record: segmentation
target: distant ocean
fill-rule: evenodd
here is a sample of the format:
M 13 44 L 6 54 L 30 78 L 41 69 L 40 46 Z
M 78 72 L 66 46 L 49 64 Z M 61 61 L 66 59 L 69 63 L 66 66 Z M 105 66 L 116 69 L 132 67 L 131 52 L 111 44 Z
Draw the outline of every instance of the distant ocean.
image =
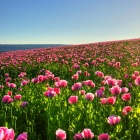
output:
M 14 51 L 19 50 L 27 50 L 31 49 L 44 48 L 49 48 L 61 46 L 67 46 L 63 44 L 0 44 L 0 52 Z

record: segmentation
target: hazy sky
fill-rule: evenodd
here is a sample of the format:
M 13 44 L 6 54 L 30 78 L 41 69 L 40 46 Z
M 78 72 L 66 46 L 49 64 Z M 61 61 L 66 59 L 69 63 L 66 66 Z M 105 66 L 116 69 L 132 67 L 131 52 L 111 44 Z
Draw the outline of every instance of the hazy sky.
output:
M 140 0 L 0 0 L 0 44 L 51 44 L 77 44 L 97 42 L 99 41 L 116 40 L 134 38 L 140 38 Z

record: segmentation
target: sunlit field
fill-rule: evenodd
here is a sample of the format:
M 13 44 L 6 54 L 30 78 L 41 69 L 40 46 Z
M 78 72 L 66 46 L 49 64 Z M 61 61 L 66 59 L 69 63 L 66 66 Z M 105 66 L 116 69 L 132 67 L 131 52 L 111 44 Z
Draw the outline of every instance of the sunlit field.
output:
M 60 47 L 45 49 L 40 49 L 20 51 L 6 52 L 0 53 L 0 122 L 0 140 L 62 140 L 82 140 L 86 139 L 101 140 L 140 140 L 140 39 L 136 39 L 134 40 L 128 40 L 86 44 Z

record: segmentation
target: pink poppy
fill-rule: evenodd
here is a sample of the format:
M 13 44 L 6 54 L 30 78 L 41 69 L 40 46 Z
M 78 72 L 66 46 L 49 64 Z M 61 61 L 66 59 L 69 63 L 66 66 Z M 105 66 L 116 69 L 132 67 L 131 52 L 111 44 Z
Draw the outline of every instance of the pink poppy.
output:
M 79 83 L 75 83 L 72 87 L 72 90 L 75 91 L 80 89 L 81 87 L 82 89 L 82 83 L 81 82 L 77 82 Z
M 112 95 L 117 95 L 121 93 L 121 88 L 118 86 L 112 86 L 114 87 L 110 88 L 110 93 L 111 91 Z
M 56 139 L 59 140 L 65 140 L 66 138 L 66 132 L 64 130 L 60 129 L 59 128 L 56 132 Z
M 125 115 L 126 115 L 130 112 L 132 111 L 132 107 L 130 106 L 125 106 L 122 110 L 122 114 Z
M 13 101 L 14 100 L 10 97 L 12 96 L 6 95 L 4 95 L 2 99 L 2 102 L 5 103 L 12 103 Z
M 18 136 L 16 140 L 27 140 L 27 132 L 24 132 Z
M 122 93 L 125 93 L 129 91 L 130 90 L 126 87 L 122 87 L 121 90 Z
M 17 95 L 15 95 L 14 98 L 16 100 L 21 100 L 22 96 L 19 94 Z
M 92 139 L 94 136 L 94 134 L 90 129 L 86 128 L 82 131 L 81 135 L 82 133 L 83 138 L 88 139 Z
M 68 101 L 70 104 L 74 104 L 78 102 L 78 96 L 70 96 L 68 100 Z
M 139 86 L 140 86 L 140 76 L 135 79 L 135 84 Z
M 130 93 L 125 93 L 121 96 L 122 100 L 127 101 L 128 101 L 132 98 L 131 97 Z
M 5 127 L 0 127 L 0 136 L 1 140 L 14 140 L 14 134 L 15 136 L 14 131 L 13 129 L 9 129 Z
M 78 134 L 75 134 L 74 138 L 73 136 L 74 140 L 82 140 L 83 139 L 83 135 L 80 133 L 76 133 Z
M 98 140 L 110 140 L 110 135 L 109 137 L 108 133 L 102 133 L 104 134 L 100 134 L 98 137 Z
M 66 87 L 68 83 L 66 80 L 60 80 L 56 82 L 53 84 L 57 87 L 61 88 L 62 87 Z
M 114 105 L 116 101 L 116 97 L 111 97 L 107 98 L 107 100 L 108 104 L 113 105 Z
M 101 100 L 100 101 L 102 105 L 105 105 L 107 103 L 108 99 L 106 98 L 101 98 Z
M 112 115 L 113 116 L 108 117 L 107 121 L 110 125 L 114 125 L 118 124 L 121 120 L 121 117 L 120 116 L 116 116 Z
M 89 93 L 85 94 L 85 96 L 86 100 L 91 101 L 94 99 L 95 95 L 92 93 Z

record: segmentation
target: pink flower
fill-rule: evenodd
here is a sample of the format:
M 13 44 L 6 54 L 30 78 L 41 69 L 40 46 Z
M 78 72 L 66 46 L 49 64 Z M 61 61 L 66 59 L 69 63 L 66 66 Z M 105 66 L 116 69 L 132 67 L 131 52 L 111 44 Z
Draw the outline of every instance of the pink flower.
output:
M 13 101 L 14 100 L 10 97 L 12 96 L 6 95 L 4 95 L 2 99 L 2 102 L 5 103 L 12 103 Z
M 103 97 L 103 91 L 101 90 L 96 90 L 95 95 L 100 98 Z
M 17 95 L 15 95 L 14 98 L 16 100 L 21 100 L 22 96 L 19 94 Z
M 8 86 L 8 87 L 13 88 L 17 87 L 15 86 L 17 85 L 13 83 L 9 83 Z
M 57 95 L 55 91 L 51 90 L 47 90 L 49 91 L 44 92 L 44 96 L 52 98 L 53 97 Z
M 66 132 L 64 130 L 60 129 L 59 128 L 56 132 L 56 139 L 59 140 L 65 140 L 66 138 Z
M 12 96 L 12 91 L 8 91 L 7 94 L 10 96 Z
M 112 105 L 115 104 L 116 100 L 116 97 L 109 97 L 107 100 L 108 104 Z
M 132 111 L 132 107 L 130 106 L 125 106 L 122 110 L 122 114 L 125 115 L 129 114 L 127 113 L 130 112 Z
M 82 133 L 83 138 L 88 139 L 92 139 L 94 136 L 94 134 L 90 129 L 86 128 L 82 131 L 81 135 Z
M 27 132 L 24 132 L 18 136 L 16 140 L 27 140 Z
M 26 107 L 28 103 L 29 102 L 22 102 L 21 105 L 21 107 Z
M 23 80 L 21 83 L 22 86 L 24 86 L 28 84 L 30 82 L 26 80 Z
M 89 93 L 85 94 L 85 96 L 86 100 L 91 101 L 94 99 L 95 95 L 92 93 Z
M 70 104 L 74 104 L 78 102 L 78 96 L 70 96 L 68 100 L 68 101 Z
M 129 74 L 124 74 L 124 77 L 125 79 L 129 77 Z
M 100 134 L 98 137 L 98 140 L 110 140 L 110 135 L 109 137 L 108 133 L 102 133 L 104 134 Z
M 53 84 L 57 87 L 61 88 L 62 87 L 66 87 L 68 82 L 65 80 L 60 80 L 56 82 Z
M 116 79 L 108 78 L 106 81 L 106 83 L 110 86 L 116 86 L 117 84 L 117 80 Z
M 71 78 L 77 80 L 78 80 L 79 76 L 78 74 L 74 74 Z
M 121 90 L 122 93 L 125 93 L 129 91 L 130 90 L 126 87 L 122 87 Z
M 86 91 L 85 90 L 81 90 L 78 92 L 82 95 L 85 95 Z
M 121 93 L 121 88 L 118 86 L 112 86 L 114 87 L 110 88 L 110 93 L 111 91 L 112 95 L 117 95 Z
M 82 140 L 83 139 L 83 135 L 80 133 L 76 133 L 78 134 L 75 134 L 74 138 L 73 136 L 74 140 Z
M 5 127 L 0 127 L 0 140 L 14 140 L 14 130 L 13 129 L 9 129 Z
M 135 79 L 135 84 L 139 86 L 140 86 L 140 76 Z
M 78 90 L 82 87 L 82 83 L 81 82 L 77 82 L 79 83 L 75 83 L 72 87 L 73 92 L 74 91 Z
M 121 117 L 119 116 L 115 116 L 113 115 L 109 117 L 108 118 L 107 122 L 111 125 L 115 125 L 119 123 L 121 121 Z
M 138 76 L 139 75 L 139 71 L 134 71 L 135 76 Z
M 85 80 L 87 81 L 83 81 L 83 84 L 90 87 L 95 87 L 95 82 L 94 84 L 92 80 Z
M 131 97 L 130 93 L 126 93 L 121 96 L 122 100 L 127 101 L 128 101 L 132 98 Z
M 100 101 L 102 105 L 105 105 L 107 103 L 108 99 L 106 98 L 101 98 L 101 100 Z
M 101 71 L 96 71 L 95 74 L 99 77 L 103 78 L 104 77 L 104 73 L 100 72 Z

